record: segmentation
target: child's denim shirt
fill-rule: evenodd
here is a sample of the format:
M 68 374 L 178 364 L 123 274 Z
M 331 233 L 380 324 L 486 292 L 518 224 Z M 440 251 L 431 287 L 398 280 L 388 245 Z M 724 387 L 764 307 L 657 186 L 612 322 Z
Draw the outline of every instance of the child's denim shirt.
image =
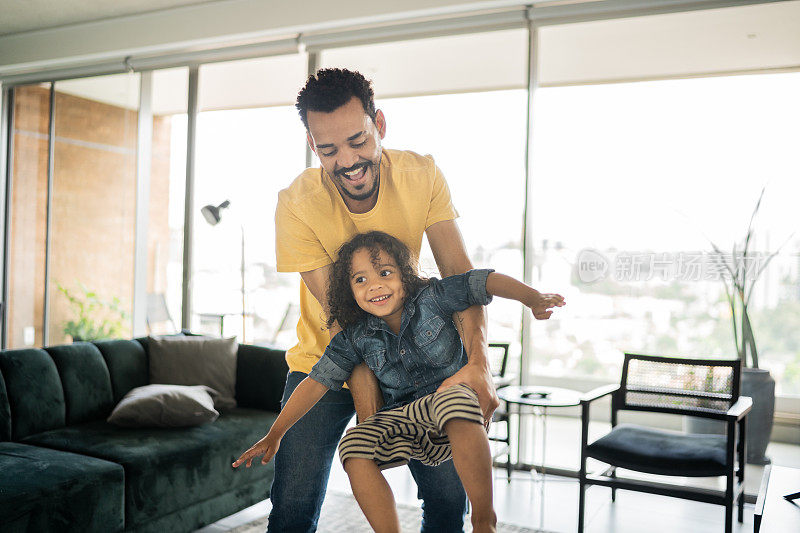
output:
M 443 381 L 454 374 L 467 363 L 467 358 L 451 315 L 474 305 L 486 305 L 493 299 L 486 291 L 486 280 L 491 270 L 471 270 L 471 271 L 439 280 L 434 278 L 412 297 L 406 299 L 402 313 L 400 333 L 396 336 L 383 320 L 372 315 L 365 320 L 337 334 L 331 341 L 322 357 L 315 365 L 308 376 L 332 390 L 339 390 L 358 364 L 365 361 L 378 378 L 384 398 L 384 410 L 406 404 L 435 391 Z

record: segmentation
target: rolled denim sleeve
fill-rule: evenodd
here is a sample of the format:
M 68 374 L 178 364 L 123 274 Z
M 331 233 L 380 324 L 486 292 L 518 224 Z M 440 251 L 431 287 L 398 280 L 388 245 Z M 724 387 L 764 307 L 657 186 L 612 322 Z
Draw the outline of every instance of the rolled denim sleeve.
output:
M 466 309 L 474 305 L 488 305 L 492 300 L 492 296 L 486 291 L 486 282 L 489 274 L 495 271 L 492 269 L 474 269 L 462 274 L 447 277 L 441 280 L 432 280 L 431 288 L 438 304 L 445 313 L 450 314 Z
M 347 337 L 344 331 L 337 334 L 330 342 L 321 358 L 314 366 L 309 374 L 311 378 L 332 390 L 340 390 L 345 382 L 350 376 L 355 366 L 362 362 L 353 345 Z

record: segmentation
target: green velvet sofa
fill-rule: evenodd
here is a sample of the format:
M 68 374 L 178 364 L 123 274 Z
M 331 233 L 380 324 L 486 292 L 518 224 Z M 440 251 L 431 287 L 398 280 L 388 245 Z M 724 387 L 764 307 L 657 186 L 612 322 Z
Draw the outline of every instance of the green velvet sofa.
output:
M 147 338 L 78 343 L 37 349 L 8 350 L 0 352 L 0 529 L 3 533 L 32 532 L 189 532 L 267 498 L 273 475 L 272 465 L 235 469 L 230 466 L 240 453 L 264 435 L 276 418 L 288 369 L 282 351 L 240 344 L 237 357 L 236 408 L 223 413 L 215 422 L 189 428 L 159 429 L 134 429 L 115 427 L 105 421 L 117 402 L 131 389 L 148 384 L 148 359 Z

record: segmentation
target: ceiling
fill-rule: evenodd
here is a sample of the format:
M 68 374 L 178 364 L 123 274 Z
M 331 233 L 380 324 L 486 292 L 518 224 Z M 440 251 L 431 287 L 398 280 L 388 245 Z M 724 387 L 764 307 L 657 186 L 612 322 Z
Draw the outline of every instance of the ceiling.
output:
M 0 36 L 4 35 L 98 20 L 144 13 L 185 6 L 219 2 L 220 0 L 72 0 L 67 1 L 62 0 L 3 0 L 2 5 L 2 17 L 0 17 Z
M 800 0 L 795 1 L 563 25 L 544 28 L 540 35 L 540 86 L 684 77 L 717 73 L 784 69 L 797 70 L 800 65 Z M 526 87 L 527 33 L 524 29 L 433 38 L 324 50 L 320 66 L 343 66 L 360 70 L 372 78 L 378 98 L 424 94 L 522 88 Z M 199 103 L 202 110 L 291 105 L 306 76 L 306 55 L 296 54 L 203 65 L 200 70 Z M 138 74 L 119 75 L 60 81 L 55 85 L 58 91 L 132 109 L 139 107 Z M 153 112 L 160 115 L 186 112 L 187 68 L 155 71 L 153 81 Z

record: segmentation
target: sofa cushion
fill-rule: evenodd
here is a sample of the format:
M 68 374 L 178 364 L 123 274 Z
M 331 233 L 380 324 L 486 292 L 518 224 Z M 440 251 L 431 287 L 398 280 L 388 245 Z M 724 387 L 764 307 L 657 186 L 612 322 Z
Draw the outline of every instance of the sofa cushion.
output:
M 237 408 L 224 413 L 214 423 L 188 428 L 171 428 L 133 429 L 119 428 L 105 422 L 90 422 L 29 436 L 24 442 L 101 458 L 121 464 L 125 470 L 126 528 L 130 529 L 198 502 L 255 482 L 261 479 L 271 479 L 273 470 L 272 464 L 246 469 L 234 469 L 231 465 L 240 454 L 263 436 L 277 417 L 276 413 L 252 409 Z
M 272 481 L 271 477 L 258 480 L 254 483 L 237 487 L 235 489 L 206 500 L 198 501 L 189 506 L 136 527 L 136 533 L 188 532 L 203 528 L 204 531 L 241 531 L 244 526 L 231 530 L 215 528 L 213 525 L 207 528 L 205 526 L 223 519 L 263 500 L 269 495 Z
M 91 342 L 79 342 L 72 344 L 44 348 L 54 361 L 59 372 L 64 393 L 66 408 L 66 421 L 68 425 L 106 418 L 114 407 L 112 390 L 109 372 L 101 353 Z
M 147 355 L 142 344 L 134 340 L 107 340 L 103 341 L 97 341 L 93 343 L 100 351 L 106 363 L 110 376 L 113 394 L 113 403 L 117 404 L 131 389 L 149 384 Z
M 220 394 L 215 400 L 215 406 L 219 409 L 228 409 L 236 406 L 235 394 L 237 349 L 238 345 L 235 338 L 217 339 L 204 337 L 182 336 L 166 336 L 162 337 L 151 337 L 148 342 L 149 346 L 149 375 L 151 384 L 200 385 L 210 386 Z
M 66 409 L 61 380 L 55 364 L 48 353 L 40 349 L 18 349 L 0 352 L 0 370 L 4 377 L 11 416 L 11 440 L 19 440 L 29 435 L 65 426 Z
M 107 461 L 66 452 L 11 442 L 1 442 L 0 448 L 0 524 L 4 533 L 42 531 L 74 532 L 99 531 L 121 531 L 124 526 L 124 474 L 122 466 Z
M 5 386 L 5 382 L 1 371 L 0 373 L 0 441 L 7 441 L 11 439 L 11 415 L 8 401 L 8 397 Z
M 247 345 L 240 344 L 238 348 L 237 362 L 236 397 L 239 406 L 258 408 L 273 411 L 280 411 L 280 405 L 289 369 L 285 357 L 285 351 L 261 346 Z
M 192 386 L 154 384 L 132 389 L 116 406 L 106 421 L 120 427 L 187 427 L 215 421 L 220 414 L 214 409 L 214 401 L 212 396 L 218 393 L 207 386 Z

